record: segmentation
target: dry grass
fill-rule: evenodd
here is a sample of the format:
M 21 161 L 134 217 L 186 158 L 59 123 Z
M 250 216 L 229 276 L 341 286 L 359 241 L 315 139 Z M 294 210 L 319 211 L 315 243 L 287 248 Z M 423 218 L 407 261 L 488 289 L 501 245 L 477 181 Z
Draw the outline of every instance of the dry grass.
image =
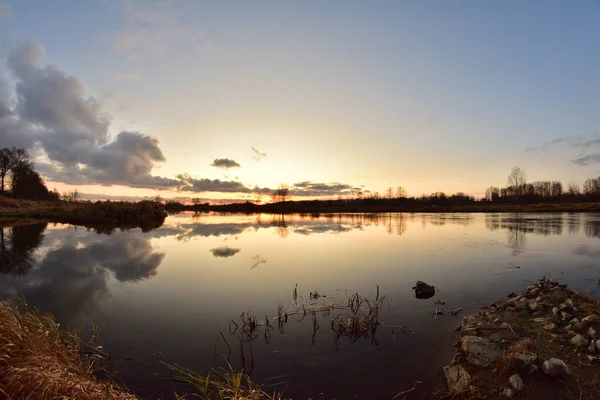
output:
M 41 315 L 25 306 L 20 309 L 0 302 L 0 394 L 11 399 L 137 399 L 134 395 L 128 393 L 114 384 L 97 380 L 93 375 L 95 367 L 95 356 L 83 361 L 80 356 L 81 343 L 76 333 L 72 331 L 61 331 L 51 315 Z

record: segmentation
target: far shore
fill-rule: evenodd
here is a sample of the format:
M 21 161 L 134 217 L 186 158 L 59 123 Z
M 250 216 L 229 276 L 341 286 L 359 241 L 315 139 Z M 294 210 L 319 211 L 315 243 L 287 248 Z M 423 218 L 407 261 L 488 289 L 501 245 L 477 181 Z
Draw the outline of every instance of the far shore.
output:
M 365 202 L 361 203 L 354 201 L 289 201 L 285 202 L 257 205 L 253 203 L 244 203 L 220 205 L 182 205 L 178 203 L 166 203 L 166 211 L 227 212 L 254 213 L 289 214 L 308 213 L 312 214 L 325 213 L 384 213 L 395 212 L 418 213 L 549 213 L 572 212 L 600 212 L 600 202 L 580 203 L 552 203 L 518 204 L 494 203 L 478 202 L 474 204 L 452 205 L 411 205 L 395 204 L 391 202 Z

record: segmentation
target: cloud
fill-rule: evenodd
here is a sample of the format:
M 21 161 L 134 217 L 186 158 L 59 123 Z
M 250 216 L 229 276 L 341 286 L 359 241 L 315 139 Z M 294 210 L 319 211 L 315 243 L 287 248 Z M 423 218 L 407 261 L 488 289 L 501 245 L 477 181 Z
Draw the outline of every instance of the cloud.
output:
M 592 135 L 588 135 L 568 136 L 556 138 L 552 140 L 544 142 L 537 146 L 533 146 L 525 149 L 524 151 L 527 152 L 547 150 L 547 149 L 556 145 L 565 144 L 572 148 L 583 147 L 595 146 L 600 144 L 600 138 L 598 132 Z
M 239 252 L 241 251 L 241 249 L 226 247 L 228 246 L 225 246 L 216 248 L 210 250 L 214 257 L 219 258 L 226 258 L 231 257 L 235 255 Z
M 254 154 L 254 157 L 253 157 L 256 161 L 260 161 L 261 160 L 267 156 L 267 153 L 265 153 L 261 152 L 254 147 L 251 147 L 252 150 Z
M 14 14 L 14 11 L 11 5 L 8 1 L 0 1 L 0 23 L 9 21 L 13 18 Z
M 333 183 L 317 183 L 309 181 L 305 181 L 303 182 L 299 182 L 294 184 L 291 190 L 291 195 L 296 196 L 316 197 L 323 196 L 331 196 L 340 194 L 344 195 L 353 195 L 362 190 L 360 187 L 354 187 L 350 185 L 335 182 Z
M 240 182 L 232 181 L 222 181 L 218 179 L 213 180 L 204 178 L 202 179 L 193 178 L 188 174 L 179 174 L 177 177 L 181 183 L 180 190 L 182 191 L 197 192 L 217 192 L 240 193 L 249 193 L 253 191 Z
M 572 160 L 570 161 L 574 164 L 580 166 L 585 166 L 594 163 L 600 163 L 600 153 L 593 153 L 595 154 L 590 154 L 579 157 Z
M 196 23 L 185 21 L 187 15 L 191 14 L 187 7 L 195 5 L 193 1 L 180 1 L 176 3 L 169 1 L 150 2 L 142 0 L 126 0 L 121 2 L 125 27 L 113 36 L 113 49 L 118 53 L 125 56 L 129 59 L 141 61 L 150 57 L 163 55 L 171 49 L 184 48 L 188 51 L 209 51 L 213 45 L 202 30 L 198 28 Z
M 6 65 L 16 80 L 13 97 L 10 92 L 5 77 L 0 75 L 0 141 L 3 146 L 15 146 L 43 152 L 48 160 L 36 163 L 42 175 L 52 180 L 73 184 L 119 184 L 147 188 L 166 188 L 179 186 L 177 180 L 152 175 L 152 169 L 158 163 L 166 161 L 156 138 L 137 132 L 122 131 L 113 138 L 109 135 L 110 117 L 94 97 L 86 95 L 84 85 L 75 77 L 67 74 L 51 65 L 41 66 L 46 50 L 39 44 L 29 43 L 14 49 L 9 55 Z
M 240 164 L 233 160 L 226 158 L 222 158 L 224 159 L 215 159 L 211 165 L 211 166 L 219 168 L 226 169 L 238 167 L 241 167 Z

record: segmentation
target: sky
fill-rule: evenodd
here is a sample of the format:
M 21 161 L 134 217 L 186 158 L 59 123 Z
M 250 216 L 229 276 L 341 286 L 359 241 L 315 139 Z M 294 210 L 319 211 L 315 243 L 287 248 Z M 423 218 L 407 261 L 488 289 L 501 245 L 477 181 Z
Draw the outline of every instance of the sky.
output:
M 513 165 L 526 170 L 528 181 L 549 180 L 580 183 L 600 173 L 600 3 L 593 1 L 369 1 L 337 0 L 322 1 L 78 0 L 0 0 L 0 147 L 27 147 L 48 186 L 62 191 L 76 188 L 89 197 L 142 197 L 185 198 L 196 197 L 212 201 L 257 199 L 282 183 L 290 186 L 294 198 L 353 196 L 359 191 L 383 192 L 389 187 L 403 186 L 411 197 L 439 191 L 481 196 L 488 186 L 504 186 Z

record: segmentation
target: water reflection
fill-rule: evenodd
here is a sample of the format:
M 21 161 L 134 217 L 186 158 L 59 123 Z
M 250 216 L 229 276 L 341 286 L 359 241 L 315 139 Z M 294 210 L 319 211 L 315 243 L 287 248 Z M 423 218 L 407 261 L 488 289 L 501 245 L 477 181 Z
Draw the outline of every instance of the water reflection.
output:
M 213 255 L 214 257 L 219 258 L 226 258 L 231 257 L 235 255 L 239 252 L 241 251 L 241 249 L 235 248 L 231 248 L 227 246 L 223 246 L 216 248 L 210 249 L 210 251 Z
M 14 275 L 25 275 L 24 279 L 3 279 L 0 283 L 0 297 L 6 299 L 17 295 L 23 297 L 32 304 L 41 305 L 45 311 L 50 312 L 64 323 L 72 323 L 80 313 L 87 313 L 96 308 L 96 303 L 108 294 L 108 282 L 111 276 L 121 282 L 135 282 L 154 277 L 166 253 L 156 251 L 149 243 L 150 238 L 138 232 L 120 233 L 109 236 L 97 235 L 91 243 L 66 243 L 48 251 L 36 264 L 32 255 L 36 248 L 41 244 L 45 227 L 36 224 L 11 228 L 10 240 L 12 244 L 7 250 L 11 264 L 2 264 L 3 271 L 8 265 L 15 270 L 8 272 Z M 13 254 L 20 255 L 18 259 Z
M 19 225 L 11 227 L 0 227 L 0 274 L 11 275 L 15 276 L 27 274 L 34 264 L 34 252 L 41 244 L 44 237 L 43 233 L 47 227 L 47 223 L 39 224 Z

